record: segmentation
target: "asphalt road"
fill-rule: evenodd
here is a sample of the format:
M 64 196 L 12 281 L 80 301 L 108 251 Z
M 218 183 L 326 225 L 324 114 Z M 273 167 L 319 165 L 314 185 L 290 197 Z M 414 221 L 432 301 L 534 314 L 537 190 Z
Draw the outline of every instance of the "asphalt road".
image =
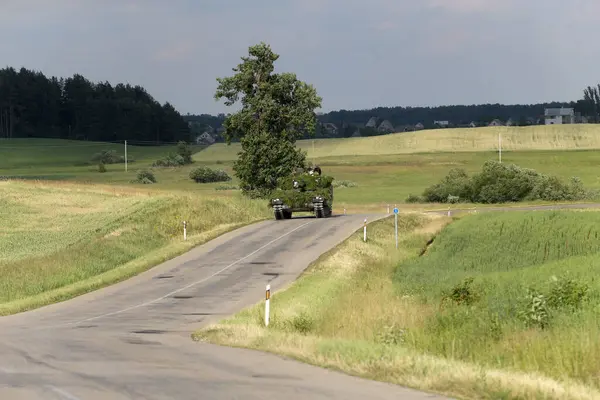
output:
M 189 337 L 192 331 L 264 298 L 265 285 L 270 282 L 273 293 L 295 279 L 311 262 L 362 227 L 365 215 L 343 215 L 325 219 L 306 218 L 258 223 L 225 235 L 125 282 L 57 304 L 0 319 L 0 399 L 88 400 L 105 399 L 263 399 L 267 398 L 304 399 L 424 399 L 443 398 L 395 386 L 356 378 L 263 353 L 193 342 Z M 367 216 L 371 222 L 381 216 Z

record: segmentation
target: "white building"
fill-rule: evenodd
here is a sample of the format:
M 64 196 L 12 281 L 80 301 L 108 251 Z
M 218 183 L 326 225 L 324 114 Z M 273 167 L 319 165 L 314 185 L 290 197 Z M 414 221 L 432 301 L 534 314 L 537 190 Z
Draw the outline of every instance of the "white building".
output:
M 448 127 L 449 123 L 449 121 L 445 120 L 439 121 L 435 120 L 437 121 L 434 121 L 434 125 L 437 125 L 441 127 Z
M 545 125 L 560 124 L 571 124 L 575 123 L 575 113 L 573 108 L 546 108 L 545 111 Z

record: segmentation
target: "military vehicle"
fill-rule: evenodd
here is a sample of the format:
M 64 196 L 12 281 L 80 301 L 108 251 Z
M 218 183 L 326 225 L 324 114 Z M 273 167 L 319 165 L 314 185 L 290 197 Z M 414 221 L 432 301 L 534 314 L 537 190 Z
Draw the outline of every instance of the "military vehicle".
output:
M 324 218 L 332 216 L 333 192 L 333 177 L 329 176 L 322 176 L 321 170 L 318 166 L 313 168 L 309 168 L 308 171 L 298 170 L 290 176 L 280 179 L 276 189 L 273 193 L 270 204 L 273 209 L 276 220 L 291 219 L 293 212 L 313 212 L 317 218 Z

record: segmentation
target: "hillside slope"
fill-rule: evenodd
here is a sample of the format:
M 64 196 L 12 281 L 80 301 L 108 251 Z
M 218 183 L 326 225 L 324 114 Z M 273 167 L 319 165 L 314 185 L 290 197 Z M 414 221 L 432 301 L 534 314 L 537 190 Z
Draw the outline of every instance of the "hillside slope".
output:
M 359 138 L 335 139 L 315 139 L 313 152 L 313 140 L 301 140 L 297 142 L 299 147 L 307 151 L 309 158 L 338 157 L 352 155 L 383 155 L 434 152 L 463 152 L 496 151 L 498 147 L 498 136 L 502 135 L 502 150 L 571 150 L 596 149 L 600 148 L 600 125 L 590 124 L 577 124 L 573 125 L 561 125 L 521 127 L 494 127 L 428 130 Z M 228 144 L 221 143 L 210 146 L 194 155 L 197 161 L 233 161 L 241 149 L 239 143 Z
M 0 221 L 0 277 L 0 315 L 16 312 L 69 298 L 127 278 L 179 254 L 228 230 L 270 216 L 263 202 L 247 200 L 237 195 L 224 199 L 130 188 L 117 188 L 112 186 L 12 181 L 0 182 Z M 187 241 L 183 240 L 183 220 L 187 221 Z
M 596 339 L 600 333 L 596 314 L 600 306 L 600 282 L 597 278 L 600 268 L 600 213 L 571 211 L 512 213 L 472 215 L 454 222 L 440 233 L 424 255 L 401 264 L 396 270 L 395 281 L 398 293 L 415 298 L 418 312 L 428 317 L 422 325 L 407 327 L 406 343 L 412 348 L 434 355 L 480 364 L 493 368 L 506 368 L 542 374 L 559 380 L 569 378 L 599 390 L 600 382 L 597 372 L 600 368 L 600 344 Z

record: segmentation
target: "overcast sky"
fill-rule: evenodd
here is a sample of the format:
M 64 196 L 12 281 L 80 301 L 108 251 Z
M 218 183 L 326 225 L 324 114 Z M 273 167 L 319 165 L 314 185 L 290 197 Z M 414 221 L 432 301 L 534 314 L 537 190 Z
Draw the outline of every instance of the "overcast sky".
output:
M 251 44 L 266 41 L 280 57 L 275 70 L 295 72 L 301 80 L 314 84 L 323 101 L 323 110 L 369 108 L 380 106 L 405 106 L 484 103 L 523 103 L 576 100 L 581 97 L 583 88 L 600 82 L 600 51 L 595 44 L 600 32 L 600 0 L 243 0 L 0 0 L 0 42 L 2 66 L 39 70 L 48 76 L 69 76 L 80 73 L 93 81 L 125 82 L 142 85 L 160 102 L 169 101 L 182 113 L 226 113 L 228 108 L 213 99 L 217 76 L 229 76 Z

